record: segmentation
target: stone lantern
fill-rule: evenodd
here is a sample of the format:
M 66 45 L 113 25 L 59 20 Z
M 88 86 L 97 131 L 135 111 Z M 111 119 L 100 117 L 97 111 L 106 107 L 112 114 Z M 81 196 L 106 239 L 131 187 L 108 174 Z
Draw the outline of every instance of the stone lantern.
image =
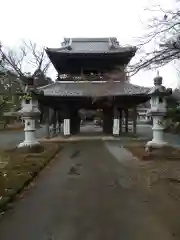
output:
M 31 91 L 28 87 L 29 86 L 26 86 L 25 93 L 23 97 L 22 96 L 21 109 L 17 114 L 22 117 L 22 119 L 24 122 L 25 127 L 24 128 L 25 136 L 25 140 L 16 147 L 21 148 L 32 148 L 37 146 L 41 144 L 37 141 L 35 133 L 36 129 L 36 121 L 39 117 L 40 116 L 40 112 L 38 108 L 38 101 L 32 96 Z
M 166 100 L 168 96 L 172 94 L 172 89 L 168 89 L 163 86 L 162 84 L 162 80 L 163 80 L 161 76 L 159 76 L 159 71 L 157 75 L 154 79 L 154 87 L 150 90 L 149 95 L 151 96 L 150 103 L 151 107 L 147 114 L 152 117 L 153 123 L 152 129 L 153 133 L 153 139 L 146 144 L 146 150 L 148 150 L 151 148 L 160 148 L 166 146 L 167 146 L 167 142 L 165 142 L 164 137 L 164 133 L 165 125 L 164 127 L 165 117 L 167 113 L 167 102 Z
M 35 124 L 36 119 L 40 116 L 40 112 L 37 106 L 38 106 L 38 104 L 36 100 L 33 100 L 33 98 L 29 99 L 23 99 L 22 102 L 22 107 L 20 111 L 18 111 L 18 113 L 22 118 L 24 122 L 25 127 L 24 128 L 25 136 L 25 140 L 17 146 L 19 147 L 17 148 L 25 147 L 29 147 L 31 148 L 35 146 L 40 144 L 36 139 L 35 133 L 36 129 Z

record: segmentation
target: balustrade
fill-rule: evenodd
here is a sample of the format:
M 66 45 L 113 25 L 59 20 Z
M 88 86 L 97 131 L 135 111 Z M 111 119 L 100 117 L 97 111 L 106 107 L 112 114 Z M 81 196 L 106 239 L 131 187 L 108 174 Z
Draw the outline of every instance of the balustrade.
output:
M 84 73 L 80 75 L 69 74 L 65 75 L 60 75 L 58 78 L 59 81 L 107 81 L 111 79 L 114 80 L 126 80 L 126 73 L 124 72 L 120 72 L 116 73 L 112 72 L 107 72 L 109 73 L 100 74 L 102 73 L 85 74 Z

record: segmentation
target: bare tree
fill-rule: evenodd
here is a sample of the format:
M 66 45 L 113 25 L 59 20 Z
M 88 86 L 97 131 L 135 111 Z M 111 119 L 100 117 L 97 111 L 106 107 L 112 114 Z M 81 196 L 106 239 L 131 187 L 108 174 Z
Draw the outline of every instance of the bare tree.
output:
M 131 64 L 129 67 L 129 71 L 132 76 L 142 69 L 152 69 L 163 66 L 173 61 L 178 61 L 180 58 L 180 11 L 178 7 L 171 10 L 166 10 L 162 9 L 160 5 L 156 5 L 149 9 L 145 10 L 148 11 L 157 16 L 150 18 L 148 24 L 148 29 L 147 34 L 139 39 L 138 50 L 139 55 L 135 63 Z M 179 1 L 176 2 L 179 7 Z M 147 50 L 148 47 L 151 50 Z
M 32 57 L 33 58 L 30 58 L 28 62 L 33 66 L 35 67 L 35 70 L 32 76 L 36 76 L 39 72 L 41 72 L 45 75 L 47 72 L 51 63 L 47 56 L 45 52 L 45 48 L 43 47 L 38 47 L 38 45 L 37 44 L 32 42 L 33 41 L 27 41 L 29 42 L 24 41 L 24 46 L 26 47 L 27 51 L 31 53 Z
M 0 48 L 0 65 L 7 73 L 7 71 L 14 72 L 17 76 L 16 81 L 21 85 L 22 89 L 25 83 L 26 84 L 27 77 L 32 76 L 30 77 L 37 78 L 38 78 L 43 75 L 44 77 L 47 72 L 50 65 L 50 62 L 47 57 L 45 52 L 45 48 L 44 47 L 40 47 L 35 43 L 31 41 L 23 41 L 22 45 L 16 50 L 8 49 L 6 49 L 1 43 Z M 31 72 L 26 72 L 25 69 L 29 69 L 30 71 Z

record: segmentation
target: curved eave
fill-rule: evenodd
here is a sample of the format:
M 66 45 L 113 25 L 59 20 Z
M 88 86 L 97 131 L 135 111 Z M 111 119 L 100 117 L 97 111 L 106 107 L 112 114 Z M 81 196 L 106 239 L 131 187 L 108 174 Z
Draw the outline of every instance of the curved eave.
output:
M 46 48 L 46 52 L 49 57 L 51 58 L 54 56 L 59 56 L 59 58 L 88 58 L 109 57 L 113 57 L 117 58 L 117 57 L 121 58 L 124 57 L 131 58 L 136 55 L 135 54 L 137 50 L 137 48 L 135 47 L 128 47 L 124 48 L 117 50 L 105 52 L 100 51 L 92 52 L 91 51 L 87 52 L 81 51 L 83 52 L 76 52 L 65 50 L 60 49 Z
M 48 48 L 44 49 L 48 52 L 61 53 L 71 53 L 75 54 L 82 53 L 89 53 L 87 54 L 92 53 L 117 53 L 130 52 L 134 52 L 134 54 L 137 50 L 137 47 L 133 46 L 128 46 L 130 47 L 121 47 L 114 49 L 104 52 L 100 51 L 74 51 L 68 48 L 69 47 L 57 48 Z
M 65 95 L 45 95 L 41 93 L 35 92 L 32 93 L 40 99 L 44 98 L 55 99 L 60 99 L 65 98 L 63 99 L 72 98 L 78 98 L 76 99 L 81 98 L 79 99 L 86 98 L 108 98 L 106 97 L 122 98 L 130 97 L 145 98 L 147 100 L 151 99 L 150 98 L 150 96 L 146 94 L 141 93 L 135 94 L 117 94 L 115 95 L 111 94 L 95 96 L 87 95 L 79 95 L 81 96 L 71 95 L 72 96 L 68 95 L 69 96 Z
M 44 105 L 46 105 L 52 108 L 60 108 L 65 105 L 64 104 L 68 106 L 72 106 L 74 104 L 80 108 L 85 108 L 90 109 L 95 108 L 102 107 L 104 103 L 107 98 L 107 96 L 100 97 L 96 98 L 96 100 L 92 105 L 92 99 L 91 97 L 83 96 L 78 96 L 80 97 L 74 96 L 44 96 L 41 94 L 36 94 L 36 97 L 40 103 L 41 102 Z M 118 95 L 113 97 L 114 102 L 118 107 L 125 108 L 131 108 L 145 102 L 149 100 L 149 96 L 146 94 L 135 94 L 133 95 Z
M 122 51 L 100 52 L 65 52 L 57 51 L 50 49 L 46 49 L 47 54 L 52 63 L 57 71 L 60 73 L 64 73 L 74 71 L 78 71 L 83 67 L 87 68 L 92 66 L 92 68 L 96 67 L 97 69 L 100 64 L 100 68 L 105 65 L 105 68 L 111 68 L 111 66 L 116 65 L 122 65 L 127 66 L 130 61 L 135 54 L 137 49 L 133 48 L 128 48 L 128 52 L 127 50 Z M 94 64 L 95 66 L 92 65 Z
M 147 93 L 147 89 L 139 86 L 128 83 L 118 82 L 103 82 L 105 83 L 97 82 L 87 82 L 65 83 L 55 82 L 55 83 L 38 88 L 38 91 L 42 91 L 44 95 L 44 96 L 61 97 L 97 97 L 118 96 L 143 96 L 148 95 Z

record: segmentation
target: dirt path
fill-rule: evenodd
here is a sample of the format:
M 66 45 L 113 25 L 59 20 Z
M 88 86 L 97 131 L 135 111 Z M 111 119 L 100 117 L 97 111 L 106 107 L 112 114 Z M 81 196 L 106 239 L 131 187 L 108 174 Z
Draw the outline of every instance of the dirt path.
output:
M 131 177 L 131 171 L 115 158 L 108 150 L 103 142 L 98 141 L 96 142 L 85 142 L 70 144 L 66 146 L 56 160 L 51 163 L 49 167 L 42 172 L 38 178 L 35 185 L 28 190 L 23 196 L 23 198 L 14 204 L 14 208 L 6 213 L 0 220 L 0 240 L 7 240 L 20 239 L 25 240 L 57 240 L 121 240 L 153 240 L 168 240 L 175 239 L 171 230 L 162 220 L 160 216 L 152 209 L 147 201 L 148 192 L 133 184 Z M 119 148 L 119 154 L 121 154 L 121 148 Z

